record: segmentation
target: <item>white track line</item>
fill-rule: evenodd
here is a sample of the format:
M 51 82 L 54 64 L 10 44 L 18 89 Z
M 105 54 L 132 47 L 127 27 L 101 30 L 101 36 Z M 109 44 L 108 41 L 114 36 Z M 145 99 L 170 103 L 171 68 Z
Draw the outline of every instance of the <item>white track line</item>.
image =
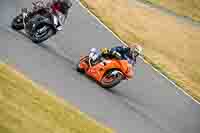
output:
M 182 91 L 182 92 L 193 100 L 197 103 L 200 104 L 200 102 L 199 102 L 195 99 L 182 88 L 180 87 L 166 76 L 154 67 L 146 60 L 140 56 L 140 57 L 144 62 L 145 63 L 151 66 L 152 69 L 157 72 L 163 77 L 167 80 L 177 88 Z M 87 10 L 88 13 L 92 16 L 101 24 L 110 32 L 124 45 L 129 46 L 122 40 L 110 29 L 97 17 L 88 9 L 79 1 L 77 1 L 83 9 Z

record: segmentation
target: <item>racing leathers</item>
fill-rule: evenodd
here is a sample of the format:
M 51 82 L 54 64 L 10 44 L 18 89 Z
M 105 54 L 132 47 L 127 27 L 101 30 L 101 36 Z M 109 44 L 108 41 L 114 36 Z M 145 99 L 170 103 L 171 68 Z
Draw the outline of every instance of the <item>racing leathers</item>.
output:
M 136 63 L 136 57 L 133 56 L 133 52 L 129 47 L 123 46 L 117 46 L 112 48 L 109 50 L 109 54 L 112 56 L 120 58 L 119 59 L 126 60 L 130 63 L 129 64 L 135 65 Z
M 133 55 L 133 51 L 128 47 L 124 46 L 118 46 L 111 48 L 110 49 L 104 48 L 108 50 L 99 51 L 101 50 L 96 49 L 95 55 L 93 59 L 94 63 L 97 59 L 98 61 L 101 57 L 112 58 L 116 58 L 120 60 L 127 60 L 129 64 L 135 65 L 136 63 L 136 58 L 138 57 Z

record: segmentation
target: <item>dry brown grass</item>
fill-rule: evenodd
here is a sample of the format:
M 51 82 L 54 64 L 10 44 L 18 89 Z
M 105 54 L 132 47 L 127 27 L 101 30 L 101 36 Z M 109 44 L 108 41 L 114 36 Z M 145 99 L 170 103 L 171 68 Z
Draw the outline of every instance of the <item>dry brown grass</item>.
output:
M 193 20 L 200 21 L 200 0 L 146 0 L 152 2 L 154 4 L 160 5 L 166 7 L 166 8 L 175 12 L 179 15 L 191 17 Z
M 171 16 L 162 12 L 157 9 L 150 8 L 147 6 L 141 3 L 129 0 L 81 0 L 84 5 L 86 6 L 97 16 L 110 28 L 123 40 L 129 44 L 133 42 L 140 42 L 144 48 L 144 53 L 148 60 L 172 79 L 176 81 L 177 84 L 185 88 L 185 90 L 197 99 L 200 100 L 200 68 L 199 70 L 200 62 L 199 54 L 200 48 L 200 27 L 194 26 L 188 23 L 182 21 L 178 21 L 175 16 Z
M 0 64 L 0 133 L 113 133 L 110 129 L 106 128 L 92 120 L 88 116 L 83 113 L 81 113 L 78 109 L 50 94 L 39 86 L 35 84 L 30 80 L 29 80 L 20 73 L 15 71 L 14 69 L 4 64 Z

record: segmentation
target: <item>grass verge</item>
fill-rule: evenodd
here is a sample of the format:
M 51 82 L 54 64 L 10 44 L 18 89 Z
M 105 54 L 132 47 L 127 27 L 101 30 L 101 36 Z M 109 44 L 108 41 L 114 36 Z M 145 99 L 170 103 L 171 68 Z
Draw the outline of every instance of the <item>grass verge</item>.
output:
M 134 1 L 128 0 L 108 0 L 104 1 L 100 0 L 92 1 L 94 0 L 81 0 L 81 3 L 86 7 L 102 21 L 106 25 L 120 38 L 129 45 L 133 42 L 139 42 L 144 48 L 144 55 L 147 60 L 156 68 L 181 87 L 183 87 L 186 92 L 193 96 L 196 100 L 200 101 L 200 68 L 199 70 L 200 62 L 199 58 L 200 44 L 199 46 L 200 40 L 199 35 L 200 31 L 200 27 L 195 26 L 190 23 L 178 20 L 176 17 L 158 10 L 159 9 L 150 8 L 142 3 Z
M 157 5 L 162 6 L 174 12 L 179 15 L 184 16 L 190 17 L 191 18 L 196 21 L 200 22 L 200 1 L 198 0 L 145 0 L 148 1 L 153 4 Z
M 112 133 L 112 130 L 103 126 L 99 124 L 95 121 L 91 119 L 86 115 L 74 107 L 60 99 L 50 94 L 46 91 L 42 87 L 37 85 L 23 75 L 16 71 L 8 65 L 1 63 L 0 66 L 0 127 L 0 132 L 3 133 Z

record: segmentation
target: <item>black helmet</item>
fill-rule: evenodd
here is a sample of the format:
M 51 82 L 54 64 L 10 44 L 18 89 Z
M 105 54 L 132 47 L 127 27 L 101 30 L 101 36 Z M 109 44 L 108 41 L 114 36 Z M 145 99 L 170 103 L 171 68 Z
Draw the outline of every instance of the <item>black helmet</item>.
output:
M 62 3 L 61 6 L 61 11 L 63 14 L 67 14 L 69 8 L 71 8 L 72 4 L 70 0 L 58 0 Z

